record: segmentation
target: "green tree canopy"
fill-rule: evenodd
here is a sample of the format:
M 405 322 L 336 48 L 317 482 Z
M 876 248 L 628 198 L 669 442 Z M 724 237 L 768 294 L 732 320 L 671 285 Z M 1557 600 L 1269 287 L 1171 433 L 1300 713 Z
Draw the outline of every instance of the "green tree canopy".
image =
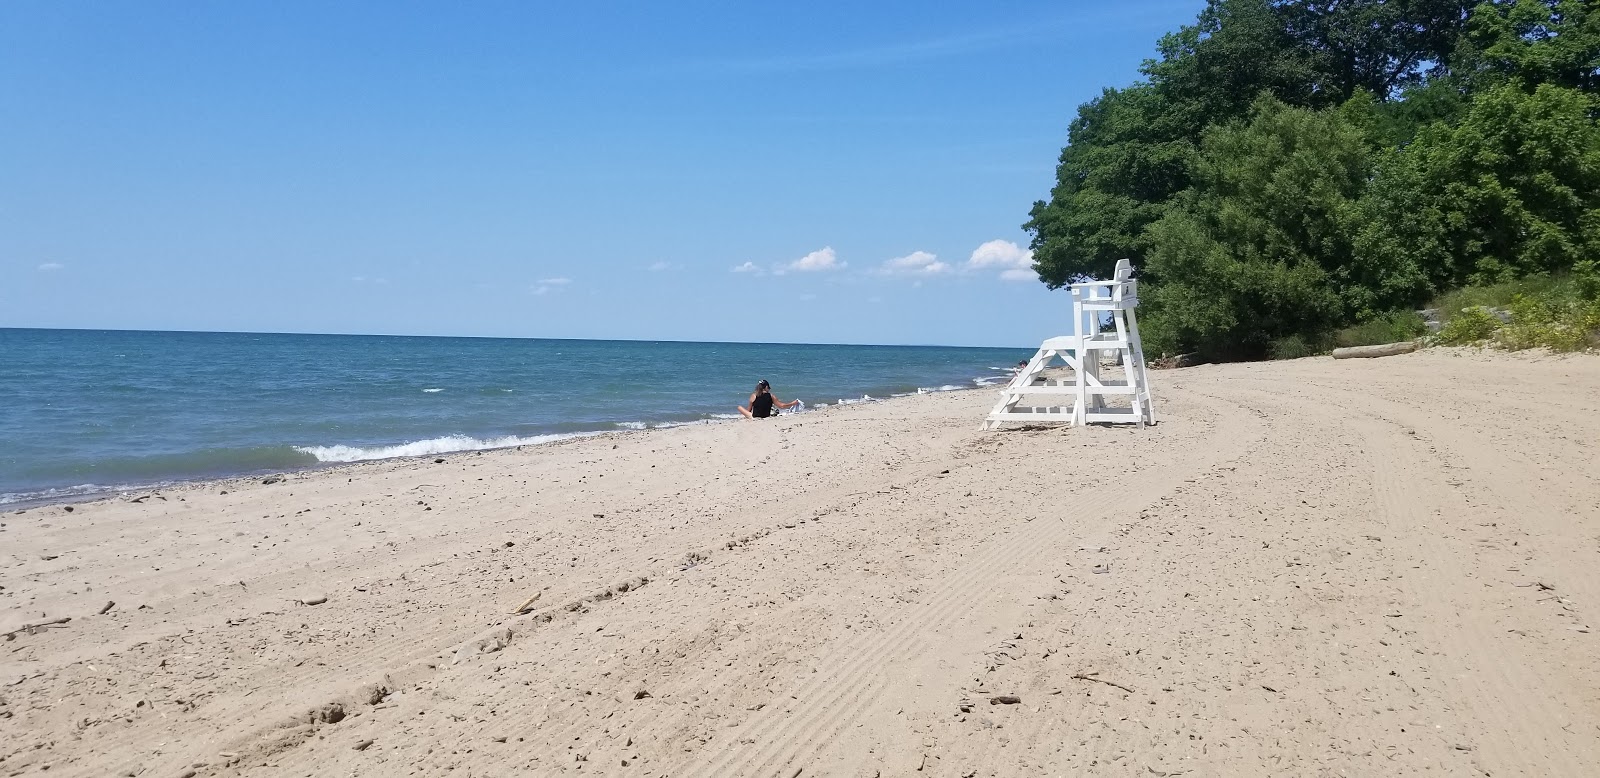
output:
M 1334 328 L 1406 307 L 1452 285 L 1572 269 L 1600 255 L 1600 163 L 1596 117 L 1600 115 L 1600 6 L 1590 0 L 1211 0 L 1193 23 L 1161 38 L 1138 83 L 1105 92 L 1078 108 L 1049 199 L 1034 203 L 1028 223 L 1037 274 L 1051 288 L 1085 277 L 1106 277 L 1120 258 L 1132 259 L 1145 284 L 1150 336 L 1157 350 L 1200 348 L 1220 356 L 1259 357 L 1279 337 L 1318 341 Z

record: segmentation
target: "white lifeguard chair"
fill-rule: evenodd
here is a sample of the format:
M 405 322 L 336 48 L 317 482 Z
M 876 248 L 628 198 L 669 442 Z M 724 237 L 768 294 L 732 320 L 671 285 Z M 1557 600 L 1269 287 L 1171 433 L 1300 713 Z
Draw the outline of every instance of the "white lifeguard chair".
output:
M 984 422 L 988 430 L 1007 422 L 1036 423 L 1062 421 L 1076 426 L 1094 422 L 1154 424 L 1156 420 L 1136 318 L 1137 288 L 1128 259 L 1118 260 L 1113 280 L 1071 284 L 1075 334 L 1046 339 L 1030 361 L 1004 389 L 1000 400 Z M 1121 381 L 1108 380 L 1101 375 L 1103 352 L 1111 352 L 1122 369 Z M 1073 372 L 1070 380 L 1044 374 L 1058 360 Z M 1127 406 L 1106 404 L 1106 396 L 1127 396 L 1130 401 Z M 1102 319 L 1109 319 L 1110 330 L 1102 330 Z

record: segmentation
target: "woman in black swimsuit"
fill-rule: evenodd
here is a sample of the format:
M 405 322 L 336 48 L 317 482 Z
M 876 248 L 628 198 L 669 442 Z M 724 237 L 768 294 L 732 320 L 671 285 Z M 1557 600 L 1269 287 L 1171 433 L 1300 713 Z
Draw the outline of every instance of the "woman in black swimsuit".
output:
M 799 400 L 784 402 L 771 395 L 769 383 L 764 379 L 758 383 L 748 402 L 749 407 L 739 406 L 738 411 L 746 418 L 766 418 L 772 416 L 774 407 L 779 408 L 790 408 L 800 404 Z

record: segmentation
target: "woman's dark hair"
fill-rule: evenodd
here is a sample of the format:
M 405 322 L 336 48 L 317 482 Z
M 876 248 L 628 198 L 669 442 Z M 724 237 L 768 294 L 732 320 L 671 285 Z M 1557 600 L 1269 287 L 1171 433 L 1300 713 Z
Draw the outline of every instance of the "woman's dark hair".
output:
M 763 379 L 758 382 L 756 389 L 758 391 L 762 389 L 770 389 L 770 385 L 767 380 Z

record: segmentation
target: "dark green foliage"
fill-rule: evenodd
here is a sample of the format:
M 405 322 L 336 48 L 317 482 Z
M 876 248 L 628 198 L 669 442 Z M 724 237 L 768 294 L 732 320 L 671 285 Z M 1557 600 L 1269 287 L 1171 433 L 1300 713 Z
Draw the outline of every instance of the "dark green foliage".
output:
M 1462 69 L 1474 71 L 1478 76 L 1517 82 L 1527 87 L 1548 84 L 1594 93 L 1600 85 L 1600 8 L 1585 0 L 1504 0 L 1481 4 L 1472 15 L 1468 45 L 1473 54 L 1463 58 Z
M 1339 330 L 1334 335 L 1333 342 L 1336 347 L 1348 347 L 1386 344 L 1413 340 L 1427 333 L 1427 328 L 1423 318 L 1413 311 L 1399 311 L 1374 318 L 1368 321 Z
M 1581 92 L 1548 84 L 1540 85 L 1531 94 L 1507 83 L 1478 95 L 1465 118 L 1455 126 L 1435 124 L 1422 131 L 1411 145 L 1387 158 L 1371 193 L 1362 250 L 1375 258 L 1407 256 L 1425 269 L 1431 288 L 1441 289 L 1468 283 L 1491 283 L 1530 274 L 1564 272 L 1586 257 L 1600 256 L 1600 128 L 1587 116 L 1596 106 L 1593 98 Z
M 1049 201 L 1037 202 L 1028 224 L 1040 279 L 1053 288 L 1086 276 L 1103 277 L 1125 256 L 1141 271 L 1149 347 L 1156 353 L 1198 350 L 1213 358 L 1254 358 L 1318 352 L 1337 342 L 1388 336 L 1415 327 L 1411 308 L 1445 288 L 1576 270 L 1600 253 L 1600 11 L 1584 0 L 1212 0 L 1193 24 L 1163 37 L 1139 84 L 1106 92 L 1078 110 Z
M 1292 334 L 1322 336 L 1344 320 L 1347 307 L 1366 305 L 1368 301 L 1344 299 L 1348 278 L 1361 272 L 1348 263 L 1351 252 L 1344 223 L 1353 216 L 1353 201 L 1370 173 L 1361 130 L 1338 113 L 1291 108 L 1269 97 L 1261 98 L 1250 121 L 1217 126 L 1208 132 L 1196 161 L 1194 189 L 1182 196 L 1169 214 L 1150 228 L 1149 274 L 1159 281 L 1146 293 L 1148 330 L 1158 342 L 1197 348 L 1212 357 L 1252 358 L 1267 355 L 1270 341 Z

